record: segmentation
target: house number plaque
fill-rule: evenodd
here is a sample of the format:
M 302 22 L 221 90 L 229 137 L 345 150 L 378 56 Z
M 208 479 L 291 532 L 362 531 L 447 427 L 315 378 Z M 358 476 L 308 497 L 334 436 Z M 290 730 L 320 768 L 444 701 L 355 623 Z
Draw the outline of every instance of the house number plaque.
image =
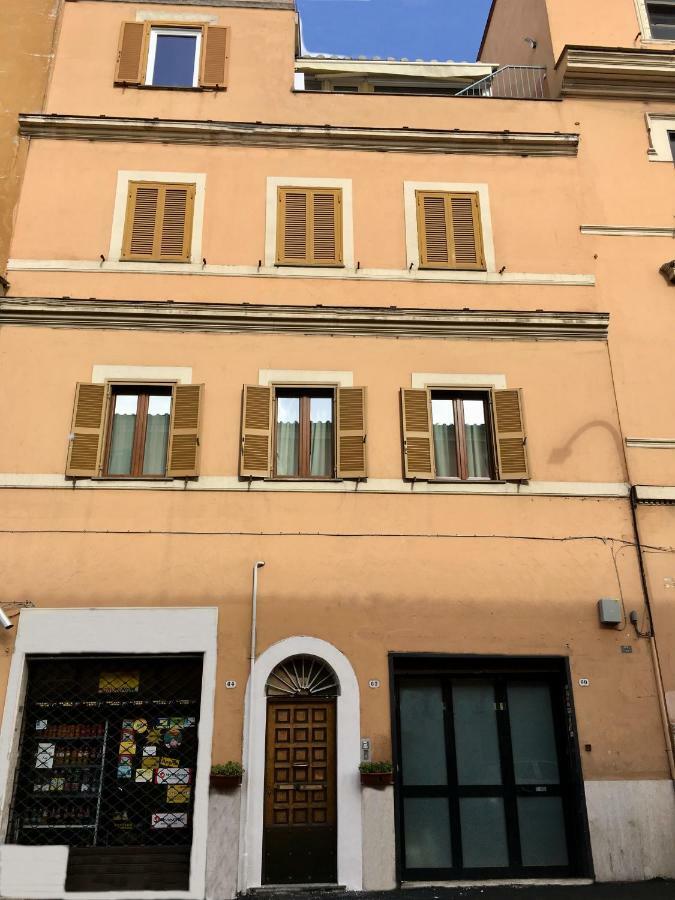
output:
M 234 680 L 227 680 L 225 683 L 226 688 L 231 689 L 232 689 L 236 688 L 237 684 L 238 683 Z
M 380 681 L 376 679 L 374 679 L 369 681 L 369 687 L 375 689 L 380 687 Z

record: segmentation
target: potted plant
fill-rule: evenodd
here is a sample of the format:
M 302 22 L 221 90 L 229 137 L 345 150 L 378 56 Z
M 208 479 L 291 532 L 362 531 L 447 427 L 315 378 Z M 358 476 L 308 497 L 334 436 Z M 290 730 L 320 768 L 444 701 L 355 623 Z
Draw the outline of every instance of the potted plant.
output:
M 362 762 L 359 767 L 362 786 L 378 788 L 383 788 L 393 783 L 393 767 L 391 761 L 381 761 L 379 762 Z
M 212 766 L 210 776 L 210 786 L 216 790 L 221 791 L 232 790 L 241 785 L 244 770 L 240 763 L 232 761 L 228 761 L 224 764 L 219 764 Z

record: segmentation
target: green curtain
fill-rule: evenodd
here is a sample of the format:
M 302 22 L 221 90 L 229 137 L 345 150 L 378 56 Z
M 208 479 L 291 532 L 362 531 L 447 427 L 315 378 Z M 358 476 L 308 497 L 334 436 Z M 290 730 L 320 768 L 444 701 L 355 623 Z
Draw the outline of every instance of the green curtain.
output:
M 437 477 L 441 478 L 458 477 L 458 472 L 456 448 L 455 424 L 433 424 L 434 445 Z
M 458 477 L 455 425 L 434 424 L 433 429 L 436 470 L 437 477 L 446 478 Z M 487 429 L 485 423 L 475 425 L 465 425 L 465 435 L 467 451 L 468 475 L 473 478 L 490 478 L 488 443 L 487 445 Z
M 278 422 L 276 430 L 276 474 L 280 476 L 292 477 L 298 475 L 298 464 L 299 422 Z
M 487 442 L 487 430 L 485 424 L 478 424 L 474 425 L 465 425 L 465 431 L 469 476 L 477 478 L 490 478 L 489 463 L 489 458 Z
M 166 465 L 170 414 L 148 414 L 147 423 L 143 467 L 143 475 L 164 475 L 166 471 Z
M 108 473 L 112 475 L 128 475 L 131 471 L 131 459 L 136 420 L 136 414 L 126 414 L 114 413 L 113 420 L 110 451 L 108 467 Z
M 332 422 L 311 422 L 310 445 L 310 474 L 314 477 L 333 477 L 333 427 Z

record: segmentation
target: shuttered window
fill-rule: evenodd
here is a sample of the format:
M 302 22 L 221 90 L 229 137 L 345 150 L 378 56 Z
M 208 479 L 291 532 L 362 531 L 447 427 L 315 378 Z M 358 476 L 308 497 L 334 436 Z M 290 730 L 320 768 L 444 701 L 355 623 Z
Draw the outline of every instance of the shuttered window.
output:
M 168 184 L 148 182 L 129 182 L 125 227 L 121 260 L 126 261 L 187 262 L 191 260 L 192 231 L 194 204 L 196 189 L 194 184 Z
M 278 265 L 343 266 L 342 225 L 342 190 L 338 188 L 320 189 L 311 188 L 279 187 L 278 192 L 277 233 L 277 253 L 276 260 Z
M 436 191 L 417 191 L 416 196 L 420 262 L 420 268 L 432 269 L 485 270 L 485 263 L 480 214 L 479 197 L 477 193 L 463 193 Z
M 226 88 L 229 56 L 229 29 L 225 27 L 206 25 L 124 22 L 121 27 L 114 82 L 121 86 L 136 86 L 200 88 L 218 90 Z
M 416 480 L 449 480 L 468 481 L 500 479 L 506 481 L 528 480 L 529 475 L 522 407 L 522 393 L 519 389 L 484 391 L 452 391 L 444 389 L 401 389 L 404 477 Z
M 366 435 L 366 389 L 361 387 L 335 388 L 318 386 L 272 387 L 252 385 L 244 387 L 240 463 L 240 477 L 246 477 L 314 480 L 338 478 L 347 479 L 362 479 L 367 477 Z
M 166 385 L 90 384 L 82 383 L 77 386 L 66 473 L 70 477 L 152 478 L 163 477 L 196 477 L 199 472 L 199 436 L 203 385 Z

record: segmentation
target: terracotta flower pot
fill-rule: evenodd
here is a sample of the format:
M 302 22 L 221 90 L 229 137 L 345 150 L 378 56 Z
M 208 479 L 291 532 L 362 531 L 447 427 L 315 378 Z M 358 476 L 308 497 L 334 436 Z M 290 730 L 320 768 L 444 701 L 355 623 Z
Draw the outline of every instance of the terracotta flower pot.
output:
M 361 772 L 361 785 L 364 787 L 383 788 L 392 784 L 393 784 L 393 772 Z
M 242 779 L 242 775 L 226 775 L 210 774 L 210 786 L 217 791 L 230 791 L 235 789 L 241 785 Z

